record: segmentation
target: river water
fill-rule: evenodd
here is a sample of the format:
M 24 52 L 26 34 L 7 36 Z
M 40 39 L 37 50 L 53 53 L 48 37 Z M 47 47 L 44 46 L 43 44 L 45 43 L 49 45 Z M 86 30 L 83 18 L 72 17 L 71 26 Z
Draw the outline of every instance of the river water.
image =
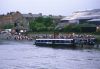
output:
M 77 49 L 79 50 L 75 49 L 74 50 L 72 49 L 58 49 L 42 47 L 38 47 L 34 45 L 32 41 L 0 41 L 0 69 L 100 69 L 100 51 L 95 49 Z

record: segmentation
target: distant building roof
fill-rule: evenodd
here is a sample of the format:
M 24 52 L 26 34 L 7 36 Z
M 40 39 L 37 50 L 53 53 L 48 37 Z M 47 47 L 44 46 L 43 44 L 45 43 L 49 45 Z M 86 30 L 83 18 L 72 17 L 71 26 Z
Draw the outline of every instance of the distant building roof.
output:
M 73 20 L 86 19 L 100 19 L 100 9 L 96 9 L 92 10 L 80 11 L 74 13 L 70 16 L 68 16 L 60 20 Z
M 24 18 L 25 17 L 30 17 L 28 18 L 33 17 L 41 17 L 43 15 L 39 14 L 22 14 Z
M 74 20 L 85 19 L 89 19 L 100 18 L 100 15 L 88 15 L 86 16 L 78 16 L 80 17 L 76 16 L 70 17 L 66 17 L 60 20 Z
M 100 19 L 92 19 L 87 21 L 90 21 L 88 22 L 96 21 L 100 21 Z
M 63 16 L 52 16 L 52 18 L 57 19 L 61 19 L 65 17 Z
M 22 14 L 24 18 L 25 17 L 33 17 L 31 15 L 27 14 Z
M 100 18 L 100 15 L 86 15 L 88 16 L 83 16 L 76 18 L 79 19 L 91 19 Z

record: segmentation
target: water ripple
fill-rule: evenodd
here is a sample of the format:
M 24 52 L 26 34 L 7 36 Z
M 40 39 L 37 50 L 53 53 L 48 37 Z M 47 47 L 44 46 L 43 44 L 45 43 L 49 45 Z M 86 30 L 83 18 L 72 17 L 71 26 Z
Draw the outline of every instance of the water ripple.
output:
M 88 49 L 87 51 L 86 49 L 82 50 L 78 49 L 79 50 L 67 49 L 57 49 L 49 48 L 41 47 L 37 47 L 32 44 L 34 42 L 18 42 L 10 41 L 6 41 L 1 44 L 3 45 L 0 45 L 0 69 L 100 69 L 100 51 L 98 50 Z

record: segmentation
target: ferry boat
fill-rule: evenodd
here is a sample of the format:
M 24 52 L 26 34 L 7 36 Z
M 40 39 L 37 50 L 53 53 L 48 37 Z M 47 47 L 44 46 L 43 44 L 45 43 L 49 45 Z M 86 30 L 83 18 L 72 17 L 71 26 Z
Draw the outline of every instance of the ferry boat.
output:
M 74 40 L 75 39 L 36 39 L 35 41 L 35 45 L 38 46 L 46 46 L 49 47 L 47 46 L 54 47 L 74 47 L 74 43 L 75 45 Z

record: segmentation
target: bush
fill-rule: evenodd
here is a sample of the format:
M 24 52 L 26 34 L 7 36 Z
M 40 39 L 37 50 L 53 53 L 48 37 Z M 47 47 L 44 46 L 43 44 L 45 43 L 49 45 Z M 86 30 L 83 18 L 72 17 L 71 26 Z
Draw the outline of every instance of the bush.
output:
M 80 26 L 78 25 L 69 25 L 65 26 L 62 30 L 61 28 L 61 31 L 66 32 L 80 32 L 81 30 Z
M 9 23 L 9 24 L 2 25 L 2 29 L 10 29 L 14 27 L 13 25 Z

